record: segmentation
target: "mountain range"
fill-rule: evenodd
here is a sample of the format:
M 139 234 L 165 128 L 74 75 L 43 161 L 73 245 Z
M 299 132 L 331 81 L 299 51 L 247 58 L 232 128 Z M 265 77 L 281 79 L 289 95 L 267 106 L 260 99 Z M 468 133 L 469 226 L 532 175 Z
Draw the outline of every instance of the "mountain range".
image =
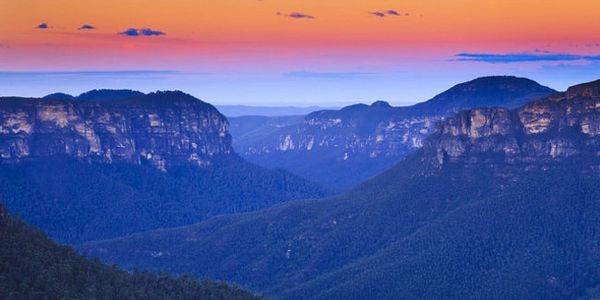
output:
M 41 98 L 0 98 L 0 199 L 12 210 L 19 213 L 25 220 L 47 232 L 59 242 L 73 243 L 114 237 L 145 230 L 191 224 L 219 214 L 245 212 L 267 207 L 284 201 L 320 197 L 329 193 L 325 188 L 281 170 L 271 171 L 247 162 L 238 156 L 232 148 L 228 120 L 211 105 L 181 92 L 159 92 L 148 94 L 126 90 L 94 90 L 75 97 L 64 94 L 54 94 Z
M 600 80 L 571 87 L 567 90 L 511 109 L 499 107 L 478 108 L 462 111 L 442 121 L 433 133 L 423 140 L 422 145 L 391 168 L 341 195 L 322 199 L 288 202 L 267 209 L 239 215 L 220 216 L 194 225 L 135 234 L 111 240 L 88 243 L 79 247 L 85 254 L 127 267 L 185 273 L 231 281 L 281 299 L 541 299 L 586 299 L 600 296 L 600 232 L 600 187 Z
M 280 168 L 288 171 L 336 190 L 346 190 L 394 165 L 408 153 L 423 146 L 425 138 L 434 132 L 437 123 L 461 110 L 478 107 L 497 107 L 514 108 L 534 100 L 557 92 L 528 79 L 509 76 L 494 76 L 480 78 L 457 85 L 427 101 L 408 107 L 394 107 L 383 101 L 377 101 L 370 105 L 360 104 L 345 107 L 339 110 L 325 110 L 313 112 L 305 116 L 302 121 L 297 118 L 237 118 L 231 122 L 240 130 L 232 131 L 234 137 L 234 149 L 245 159 L 268 168 Z

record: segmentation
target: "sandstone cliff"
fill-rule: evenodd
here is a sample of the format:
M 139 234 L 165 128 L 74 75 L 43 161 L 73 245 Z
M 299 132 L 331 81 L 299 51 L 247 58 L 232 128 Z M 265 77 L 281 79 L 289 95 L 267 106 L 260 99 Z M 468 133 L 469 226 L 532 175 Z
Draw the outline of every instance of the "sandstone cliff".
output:
M 228 121 L 213 106 L 181 92 L 158 92 L 124 99 L 110 100 L 58 99 L 54 97 L 41 99 L 25 98 L 0 98 L 0 163 L 12 163 L 24 160 L 62 154 L 96 162 L 110 163 L 121 162 L 136 164 L 148 163 L 164 171 L 170 166 L 186 164 L 205 165 L 210 164 L 213 157 L 232 153 Z
M 571 87 L 567 91 L 533 102 L 514 110 L 499 108 L 481 108 L 463 111 L 443 122 L 436 133 L 427 141 L 424 150 L 436 155 L 438 163 L 458 160 L 468 157 L 472 159 L 484 154 L 488 157 L 492 154 L 500 155 L 504 161 L 513 163 L 526 161 L 567 158 L 588 151 L 593 155 L 598 155 L 593 148 L 600 144 L 600 80 Z

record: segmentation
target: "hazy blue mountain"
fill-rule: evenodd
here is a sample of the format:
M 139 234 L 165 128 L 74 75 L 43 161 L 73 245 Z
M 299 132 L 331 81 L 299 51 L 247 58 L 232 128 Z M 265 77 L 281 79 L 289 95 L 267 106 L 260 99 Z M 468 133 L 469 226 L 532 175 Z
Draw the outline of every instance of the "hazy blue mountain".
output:
M 377 101 L 370 105 L 358 104 L 346 107 L 339 110 L 326 110 L 309 113 L 301 124 L 292 124 L 279 128 L 270 127 L 263 132 L 257 131 L 251 135 L 241 136 L 240 141 L 234 143 L 236 151 L 250 161 L 269 168 L 281 168 L 306 178 L 337 189 L 348 189 L 360 182 L 379 173 L 395 164 L 408 153 L 421 147 L 425 138 L 434 131 L 437 123 L 446 117 L 464 109 L 489 106 L 512 108 L 557 92 L 528 79 L 506 76 L 494 76 L 481 78 L 457 85 L 426 102 L 408 107 L 394 107 L 383 101 Z
M 217 105 L 217 107 L 223 114 L 229 118 L 231 117 L 250 116 L 274 116 L 272 117 L 288 116 L 305 115 L 312 112 L 325 109 L 338 109 L 334 107 L 329 107 L 311 106 L 307 107 L 289 106 L 262 106 L 240 105 Z
M 422 148 L 409 155 L 391 169 L 365 182 L 346 194 L 331 198 L 286 203 L 269 209 L 241 215 L 219 217 L 191 226 L 141 233 L 118 239 L 87 244 L 80 248 L 86 253 L 129 268 L 137 267 L 195 274 L 229 280 L 283 299 L 479 299 L 484 298 L 507 299 L 539 298 L 544 299 L 572 299 L 597 297 L 600 289 L 599 231 L 600 221 L 600 156 L 600 81 L 572 87 L 567 91 L 515 108 L 478 108 L 461 112 L 445 120 L 432 135 L 425 140 Z M 157 251 L 165 255 L 153 256 Z
M 0 298 L 5 299 L 216 299 L 258 299 L 260 298 L 240 289 L 216 282 L 195 280 L 189 277 L 176 278 L 168 275 L 157 275 L 149 273 L 139 273 L 131 274 L 119 269 L 101 264 L 97 261 L 89 261 L 69 247 L 61 246 L 55 243 L 42 232 L 27 225 L 18 219 L 10 217 L 2 204 L 0 204 Z
M 251 211 L 286 201 L 324 196 L 328 193 L 324 188 L 284 171 L 271 171 L 247 162 L 235 154 L 232 147 L 228 120 L 211 105 L 181 92 L 158 92 L 133 98 L 87 100 L 71 99 L 0 98 L 0 199 L 30 223 L 43 229 L 60 242 L 72 243 L 114 237 L 134 232 L 165 227 L 191 224 L 215 215 Z
M 69 94 L 63 93 L 54 93 L 44 96 L 43 99 L 56 100 L 72 100 L 77 99 L 77 100 L 100 101 L 110 101 L 127 99 L 128 98 L 141 97 L 145 95 L 144 93 L 137 91 L 125 89 L 118 90 L 108 89 L 97 89 L 85 92 L 77 96 L 73 96 Z
M 103 101 L 103 100 L 112 101 L 144 96 L 144 93 L 137 91 L 129 90 L 125 89 L 119 90 L 101 89 L 99 90 L 93 90 L 83 93 L 76 97 L 76 99 L 80 100 Z
M 489 77 L 483 77 L 467 82 L 459 84 L 427 101 L 415 105 L 411 107 L 411 111 L 429 114 L 452 114 L 464 109 L 479 107 L 495 107 L 516 108 L 525 104 L 533 99 L 538 99 L 557 92 L 553 89 L 543 86 L 532 80 L 525 78 L 521 78 L 510 76 L 493 76 Z
M 60 93 L 54 93 L 44 96 L 43 99 L 54 100 L 72 100 L 77 98 L 69 94 L 58 92 Z

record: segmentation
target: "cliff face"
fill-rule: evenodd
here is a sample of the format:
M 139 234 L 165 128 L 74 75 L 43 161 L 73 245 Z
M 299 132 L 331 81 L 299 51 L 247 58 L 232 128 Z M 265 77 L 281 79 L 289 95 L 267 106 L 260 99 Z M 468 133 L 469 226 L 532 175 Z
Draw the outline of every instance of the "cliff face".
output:
M 435 155 L 438 163 L 442 164 L 448 161 L 455 161 L 468 157 L 472 160 L 476 157 L 498 155 L 506 162 L 535 161 L 566 158 L 585 152 L 597 155 L 597 148 L 600 144 L 600 84 L 600 80 L 572 87 L 566 91 L 526 105 L 514 110 L 498 108 L 485 108 L 463 111 L 444 122 L 436 133 L 426 142 L 425 151 Z
M 259 155 L 269 155 L 270 153 L 303 152 L 307 153 L 323 151 L 327 151 L 335 155 L 336 160 L 343 161 L 363 157 L 375 158 L 380 157 L 394 157 L 421 146 L 425 137 L 435 129 L 435 123 L 440 120 L 441 116 L 404 116 L 404 108 L 391 107 L 387 103 L 379 101 L 369 105 L 354 105 L 338 111 L 321 111 L 312 113 L 306 116 L 302 124 L 285 129 L 277 133 L 268 141 L 264 141 L 250 145 L 244 150 L 246 155 L 250 156 Z
M 0 98 L 0 163 L 13 163 L 32 158 L 41 158 L 57 154 L 63 154 L 95 162 L 109 163 L 118 162 L 137 164 L 148 163 L 162 170 L 174 165 L 193 164 L 201 166 L 210 164 L 213 156 L 232 154 L 228 121 L 214 107 L 182 92 L 159 92 L 136 97 L 111 101 L 101 101 L 74 99 L 44 99 Z

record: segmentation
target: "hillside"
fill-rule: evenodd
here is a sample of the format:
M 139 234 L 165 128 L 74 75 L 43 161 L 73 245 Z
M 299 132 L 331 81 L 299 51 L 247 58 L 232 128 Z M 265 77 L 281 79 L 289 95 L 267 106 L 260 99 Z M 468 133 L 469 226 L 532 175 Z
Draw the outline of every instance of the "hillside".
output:
M 5 299 L 208 299 L 258 299 L 260 298 L 240 289 L 221 283 L 197 280 L 189 277 L 177 278 L 166 274 L 138 273 L 131 274 L 117 268 L 104 265 L 97 261 L 89 261 L 69 247 L 57 245 L 42 232 L 29 226 L 17 219 L 10 217 L 2 204 L 0 204 L 0 298 Z
M 492 76 L 479 78 L 465 83 L 459 84 L 431 99 L 422 103 L 407 107 L 394 107 L 383 101 L 378 101 L 370 105 L 358 104 L 346 107 L 339 110 L 326 110 L 314 112 L 305 116 L 303 123 L 289 125 L 278 128 L 258 126 L 252 135 L 242 136 L 242 140 L 234 143 L 235 150 L 250 161 L 269 168 L 281 168 L 301 176 L 333 188 L 346 190 L 394 165 L 408 153 L 423 146 L 423 142 L 435 129 L 436 124 L 445 118 L 463 109 L 487 106 L 513 108 L 557 92 L 528 79 L 506 76 Z
M 0 197 L 12 211 L 20 214 L 25 220 L 42 229 L 59 242 L 73 243 L 110 238 L 139 231 L 191 224 L 216 215 L 252 211 L 286 201 L 320 197 L 329 193 L 326 189 L 284 171 L 270 171 L 245 161 L 233 152 L 227 121 L 213 106 L 180 92 L 162 92 L 142 96 L 114 99 L 100 98 L 99 92 L 111 97 L 117 94 L 137 94 L 132 92 L 95 91 L 85 94 L 97 100 L 0 98 Z
M 494 107 L 517 108 L 527 103 L 533 99 L 538 99 L 558 92 L 529 79 L 510 76 L 492 76 L 488 77 L 483 77 L 467 82 L 458 84 L 448 90 L 443 92 L 429 100 L 412 106 L 411 110 L 428 114 L 450 115 L 456 113 L 461 110 L 479 107 Z
M 388 171 L 362 184 L 347 194 L 332 198 L 288 203 L 269 209 L 239 216 L 224 216 L 191 226 L 143 233 L 119 239 L 82 245 L 81 249 L 86 253 L 123 266 L 193 273 L 232 281 L 284 299 L 359 299 L 520 298 L 569 299 L 596 295 L 599 283 L 598 238 L 600 189 L 597 184 L 600 176 L 598 152 L 600 148 L 600 81 L 571 88 L 567 91 L 512 110 L 501 108 L 480 108 L 462 112 L 446 120 L 424 143 L 424 147 L 410 155 Z M 157 250 L 166 255 L 152 257 Z
M 395 299 L 399 297 L 407 299 L 593 299 L 599 296 L 600 279 L 597 241 L 600 237 L 596 231 L 600 223 L 598 176 L 583 175 L 570 165 L 561 165 L 541 173 L 523 175 L 519 181 L 496 195 L 476 199 L 468 205 L 464 205 L 369 256 L 280 294 L 280 299 Z M 584 166 L 587 162 L 575 161 L 571 163 L 578 167 Z

